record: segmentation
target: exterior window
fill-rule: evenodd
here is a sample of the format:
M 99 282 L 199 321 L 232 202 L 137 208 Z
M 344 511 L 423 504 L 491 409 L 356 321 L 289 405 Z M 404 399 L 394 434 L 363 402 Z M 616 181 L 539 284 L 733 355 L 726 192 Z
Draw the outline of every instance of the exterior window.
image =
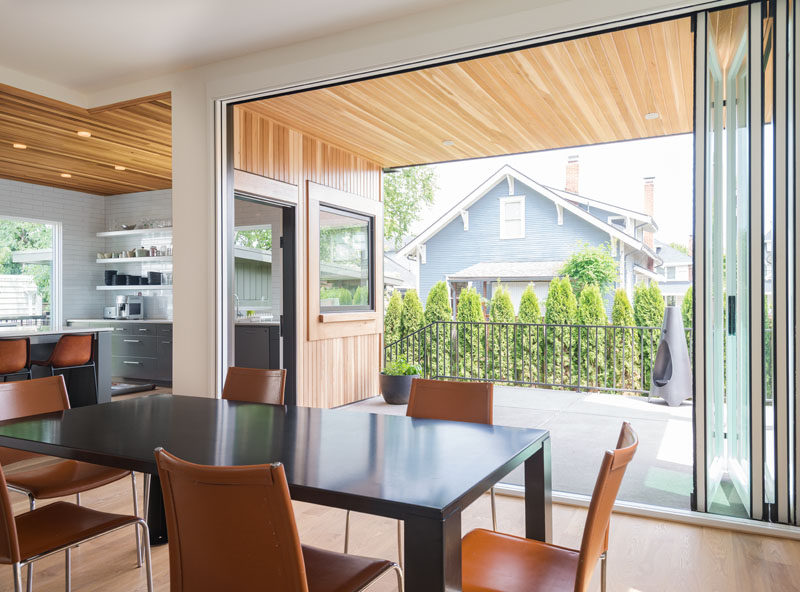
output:
M 372 292 L 374 270 L 372 248 L 373 218 L 326 206 L 320 206 L 319 219 L 319 256 L 320 308 L 322 312 L 373 310 L 374 296 Z
M 673 280 L 676 279 L 676 268 L 673 266 L 666 268 L 666 275 L 667 279 Z
M 0 217 L 0 295 L 0 326 L 50 325 L 54 318 L 58 319 L 58 287 L 56 267 L 59 225 L 51 222 L 4 218 Z
M 501 198 L 500 203 L 500 239 L 511 239 L 524 238 L 525 234 L 525 228 L 524 224 L 525 216 L 525 199 L 524 196 L 514 197 Z

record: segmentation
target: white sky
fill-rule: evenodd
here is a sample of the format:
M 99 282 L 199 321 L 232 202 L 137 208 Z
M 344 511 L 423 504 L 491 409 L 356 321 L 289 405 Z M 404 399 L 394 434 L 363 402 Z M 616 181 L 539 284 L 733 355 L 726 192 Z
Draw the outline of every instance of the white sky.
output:
M 412 226 L 412 235 L 420 232 L 502 166 L 508 164 L 540 183 L 563 190 L 565 184 L 567 156 L 579 155 L 579 193 L 585 196 L 643 212 L 644 177 L 655 177 L 655 209 L 654 216 L 659 228 L 656 238 L 665 242 L 678 242 L 687 245 L 693 222 L 693 134 L 675 136 L 524 154 L 454 162 L 433 166 L 438 172 L 438 188 L 433 205 L 422 213 L 421 219 Z

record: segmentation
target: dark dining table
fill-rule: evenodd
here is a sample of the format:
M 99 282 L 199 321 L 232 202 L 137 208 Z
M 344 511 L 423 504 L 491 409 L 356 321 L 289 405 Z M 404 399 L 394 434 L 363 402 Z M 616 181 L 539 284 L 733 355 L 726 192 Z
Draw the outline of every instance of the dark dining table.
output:
M 551 529 L 550 439 L 548 431 L 337 410 L 255 404 L 207 398 L 172 395 L 154 395 L 67 410 L 0 423 L 0 445 L 50 455 L 138 471 L 151 476 L 148 522 L 154 544 L 165 543 L 167 535 L 160 487 L 153 450 L 160 446 L 186 460 L 207 465 L 242 465 L 283 462 L 292 498 L 300 501 L 404 520 L 405 589 L 416 592 L 461 590 L 461 512 L 515 468 L 524 463 L 525 485 L 525 531 L 528 538 L 550 541 Z

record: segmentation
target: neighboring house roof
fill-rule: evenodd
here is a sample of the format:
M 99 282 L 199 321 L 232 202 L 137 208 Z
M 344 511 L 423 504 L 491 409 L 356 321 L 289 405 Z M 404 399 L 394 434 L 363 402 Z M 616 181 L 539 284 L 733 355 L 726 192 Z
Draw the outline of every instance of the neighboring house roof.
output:
M 559 195 L 566 192 L 557 192 L 539 183 L 508 165 L 504 165 L 484 182 L 452 207 L 437 220 L 421 233 L 408 242 L 398 250 L 398 255 L 406 257 L 414 253 L 417 246 L 422 245 L 484 196 L 500 182 L 512 178 L 533 189 L 546 198 L 551 200 L 555 205 L 600 228 L 610 236 L 628 245 L 638 251 L 643 251 L 656 260 L 656 265 L 660 264 L 660 259 L 653 250 L 646 246 L 643 242 L 628 234 L 622 229 L 592 214 L 575 202 L 575 195 L 566 193 L 570 198 Z
M 663 276 L 641 266 L 636 263 L 633 267 L 633 272 L 653 280 L 659 281 L 659 282 L 663 280 Z
M 564 261 L 547 261 L 543 262 L 484 262 L 478 263 L 452 274 L 448 274 L 447 279 L 451 281 L 464 281 L 481 279 L 504 280 L 510 281 L 515 280 L 549 280 L 556 276 L 564 265 Z
M 616 215 L 632 218 L 645 224 L 645 230 L 656 232 L 658 227 L 653 217 L 645 213 L 612 204 L 548 186 L 544 186 L 551 191 L 559 195 L 565 199 L 576 202 L 587 207 L 587 211 L 591 212 L 588 208 L 594 207 Z
M 394 287 L 401 288 L 416 288 L 417 283 L 415 274 L 400 263 L 389 253 L 384 253 L 384 284 Z
M 693 265 L 693 258 L 669 245 L 657 240 L 655 242 L 656 251 L 662 261 L 664 266 L 689 265 Z

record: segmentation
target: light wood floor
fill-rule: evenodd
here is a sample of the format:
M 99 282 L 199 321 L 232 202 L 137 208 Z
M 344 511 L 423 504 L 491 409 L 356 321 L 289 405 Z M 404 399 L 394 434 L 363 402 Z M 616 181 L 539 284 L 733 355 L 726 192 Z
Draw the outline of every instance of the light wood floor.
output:
M 800 542 L 743 534 L 615 514 L 612 523 L 609 558 L 609 591 L 636 592 L 792 591 L 800 590 Z M 134 536 L 132 530 L 115 533 L 73 549 L 73 591 L 129 592 L 146 590 L 144 571 L 136 568 Z M 343 543 L 344 511 L 299 503 L 295 507 L 302 542 L 340 551 Z M 392 520 L 357 514 L 353 517 L 352 552 L 396 559 L 395 524 Z M 583 509 L 554 505 L 554 543 L 574 547 L 579 545 L 586 513 Z M 125 480 L 83 495 L 83 504 L 100 510 L 131 512 L 130 482 Z M 34 579 L 35 589 L 41 592 L 63 590 L 63 554 L 37 562 Z M 522 533 L 522 499 L 498 496 L 499 529 L 518 534 Z M 166 592 L 169 588 L 168 547 L 153 548 L 155 590 Z M 477 527 L 489 527 L 489 500 L 486 495 L 466 511 L 463 520 L 464 531 Z M 0 590 L 12 590 L 11 570 L 6 566 L 0 566 Z M 392 579 L 388 578 L 372 587 L 375 592 L 389 592 L 396 589 Z M 21 495 L 12 494 L 16 512 L 26 511 L 27 502 Z M 592 589 L 600 590 L 596 580 Z

